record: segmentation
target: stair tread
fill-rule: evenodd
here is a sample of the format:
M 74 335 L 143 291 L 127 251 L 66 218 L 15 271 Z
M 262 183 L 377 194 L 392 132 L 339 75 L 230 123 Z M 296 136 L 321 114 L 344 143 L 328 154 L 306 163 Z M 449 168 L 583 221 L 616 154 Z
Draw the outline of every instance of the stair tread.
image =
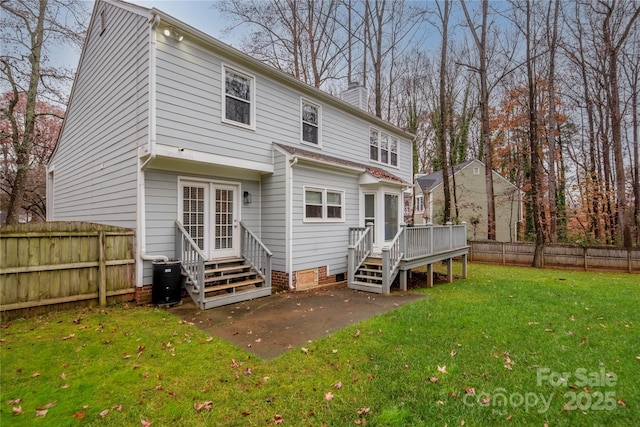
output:
M 374 269 L 362 268 L 357 271 L 362 272 L 369 272 L 382 274 L 383 271 L 380 269 Z
M 238 265 L 232 266 L 213 268 L 215 269 L 205 269 L 205 275 L 210 274 L 221 273 L 229 271 L 240 270 L 245 270 L 251 268 L 251 266 L 247 264 L 242 264 Z
M 232 274 L 220 275 L 205 277 L 205 283 L 209 283 L 219 281 L 225 280 L 236 279 L 242 277 L 256 276 L 257 273 L 250 271 L 249 272 L 245 272 Z
M 218 285 L 205 288 L 205 293 L 212 292 L 219 290 L 227 289 L 255 284 L 265 282 L 261 279 L 251 279 L 246 281 L 230 283 L 231 284 Z

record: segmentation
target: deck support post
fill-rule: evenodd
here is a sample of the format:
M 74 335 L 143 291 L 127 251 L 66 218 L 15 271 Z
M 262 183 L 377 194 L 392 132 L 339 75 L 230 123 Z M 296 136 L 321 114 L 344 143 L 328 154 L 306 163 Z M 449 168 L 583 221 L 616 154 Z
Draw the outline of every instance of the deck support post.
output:
M 467 278 L 467 258 L 468 258 L 467 254 L 463 254 L 462 257 L 462 278 L 465 279 Z
M 447 262 L 447 279 L 448 283 L 452 283 L 453 281 L 453 272 L 452 270 L 453 262 L 452 258 L 448 258 L 446 262 Z
M 433 264 L 431 263 L 429 264 L 427 264 L 427 287 L 433 287 Z
M 401 270 L 399 274 L 400 274 L 400 283 L 399 283 L 401 291 L 407 291 L 407 270 Z

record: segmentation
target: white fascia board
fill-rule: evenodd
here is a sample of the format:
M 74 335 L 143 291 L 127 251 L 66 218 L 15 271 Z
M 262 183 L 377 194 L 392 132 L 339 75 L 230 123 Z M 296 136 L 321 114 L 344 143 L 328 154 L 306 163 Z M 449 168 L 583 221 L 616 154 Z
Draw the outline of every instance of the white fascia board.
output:
M 198 163 L 204 163 L 214 165 L 219 165 L 233 168 L 250 170 L 262 173 L 273 173 L 274 169 L 272 164 L 259 162 L 209 153 L 156 143 L 154 153 L 156 157 L 170 158 L 180 160 Z M 145 153 L 144 146 L 138 153 L 144 155 L 150 153 Z

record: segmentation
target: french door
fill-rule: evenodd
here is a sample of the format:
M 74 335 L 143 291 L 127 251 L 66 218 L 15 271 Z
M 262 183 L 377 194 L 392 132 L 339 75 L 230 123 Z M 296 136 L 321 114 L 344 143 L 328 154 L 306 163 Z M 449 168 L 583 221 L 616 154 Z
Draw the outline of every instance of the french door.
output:
M 237 185 L 232 185 L 208 182 L 186 181 L 180 181 L 181 211 L 179 215 L 186 230 L 197 245 L 211 259 L 238 256 L 240 251 L 238 222 L 239 218 L 239 207 L 238 198 L 239 190 Z

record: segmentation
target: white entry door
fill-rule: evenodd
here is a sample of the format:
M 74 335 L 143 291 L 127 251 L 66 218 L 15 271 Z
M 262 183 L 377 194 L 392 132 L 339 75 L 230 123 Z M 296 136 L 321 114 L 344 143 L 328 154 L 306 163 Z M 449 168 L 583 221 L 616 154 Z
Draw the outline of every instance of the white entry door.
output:
M 239 236 L 239 207 L 238 198 L 239 190 L 237 185 L 184 181 L 181 184 L 181 220 L 186 230 L 194 241 L 205 253 L 209 259 L 239 256 L 240 251 Z

